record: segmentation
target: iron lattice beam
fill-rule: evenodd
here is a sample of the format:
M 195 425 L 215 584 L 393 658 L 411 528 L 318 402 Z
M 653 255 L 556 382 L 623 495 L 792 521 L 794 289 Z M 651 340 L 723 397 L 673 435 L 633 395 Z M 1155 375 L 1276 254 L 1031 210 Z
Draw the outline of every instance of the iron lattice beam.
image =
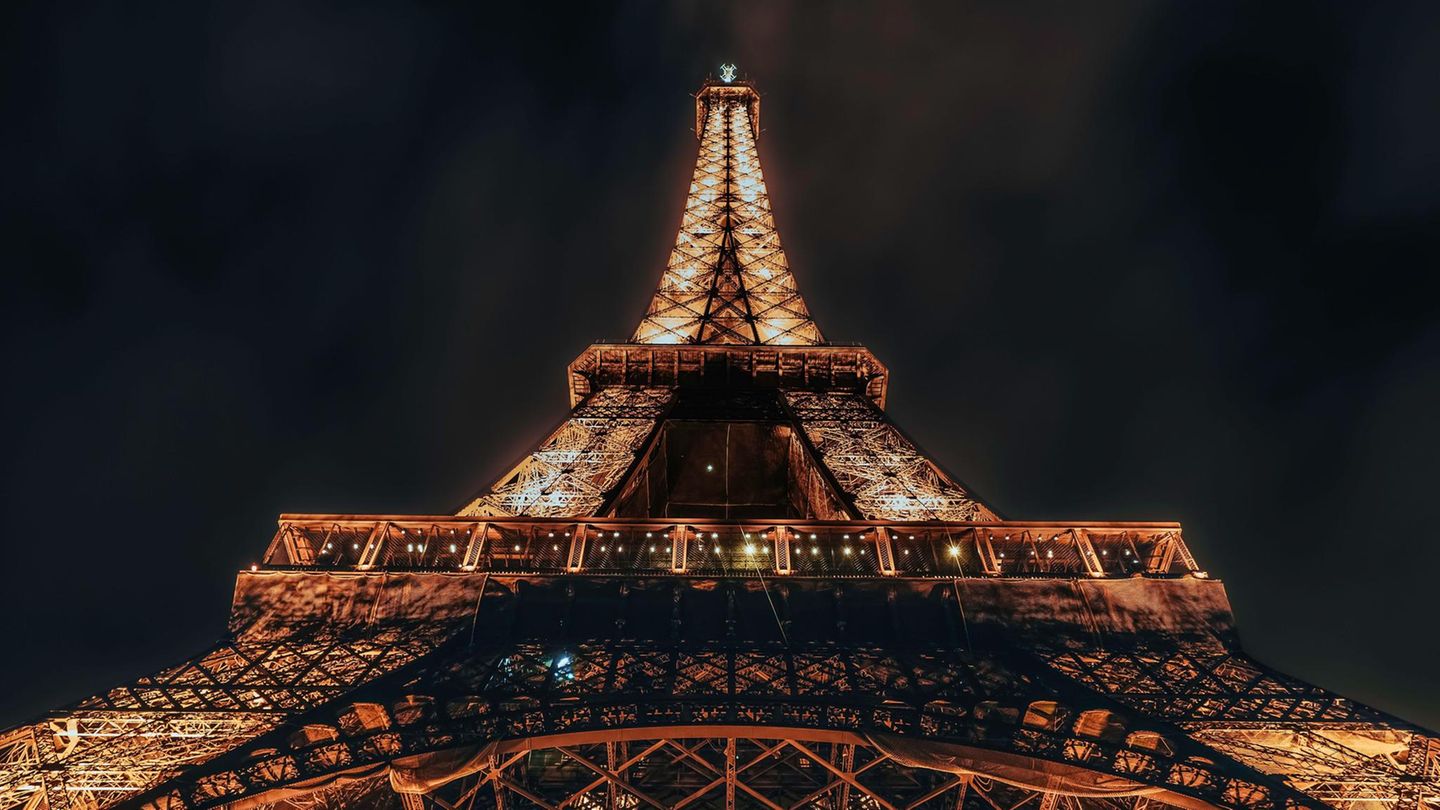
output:
M 680 228 L 669 260 L 650 305 L 631 339 L 637 344 L 702 344 L 813 345 L 824 341 L 799 292 L 776 230 L 755 142 L 759 97 L 750 87 L 711 84 L 704 88 L 697 99 L 700 149 Z
M 1048 680 L 1044 670 L 1016 669 L 999 658 L 939 649 L 898 651 L 875 648 L 797 650 L 794 645 L 772 645 L 764 649 L 600 643 L 564 646 L 522 643 L 484 654 L 460 649 L 356 691 L 353 697 L 304 716 L 305 727 L 334 731 L 299 740 L 272 733 L 146 795 L 144 801 L 159 809 L 208 808 L 341 772 L 457 746 L 483 746 L 506 740 L 576 739 L 588 742 L 632 741 L 646 729 L 685 729 L 690 736 L 709 736 L 719 729 L 746 728 L 750 737 L 787 740 L 812 761 L 817 756 L 805 741 L 832 739 L 839 733 L 863 744 L 882 736 L 962 745 L 966 750 L 993 751 L 1101 773 L 1219 806 L 1275 808 L 1310 804 L 1305 797 L 1163 723 L 1122 717 L 1113 702 Z M 568 754 L 590 774 L 647 804 L 644 789 L 616 776 L 599 763 L 615 760 L 613 754 L 576 755 Z M 870 788 L 854 778 L 842 760 L 817 764 L 862 797 Z M 745 793 L 737 774 L 728 777 L 723 762 L 711 779 Z M 405 701 L 387 707 L 383 696 L 406 691 Z

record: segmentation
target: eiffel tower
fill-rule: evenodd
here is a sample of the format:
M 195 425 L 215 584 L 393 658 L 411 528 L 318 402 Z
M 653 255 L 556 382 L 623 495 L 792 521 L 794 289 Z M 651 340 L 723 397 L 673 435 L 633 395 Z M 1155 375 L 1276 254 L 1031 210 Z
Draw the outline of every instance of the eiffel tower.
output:
M 229 810 L 716 807 L 1049 810 L 1061 807 L 1440 808 L 1440 742 L 1435 734 L 1267 667 L 1241 650 L 1224 587 L 1198 568 L 1177 524 L 1007 521 L 928 456 L 886 416 L 887 368 L 863 346 L 826 342 L 801 297 L 777 235 L 756 148 L 761 97 L 728 66 L 696 95 L 697 163 L 675 244 L 649 308 L 629 341 L 592 345 L 568 366 L 571 414 L 490 488 L 450 515 L 282 515 L 261 565 L 238 574 L 226 637 L 174 666 L 48 713 L 0 735 L 0 810 Z

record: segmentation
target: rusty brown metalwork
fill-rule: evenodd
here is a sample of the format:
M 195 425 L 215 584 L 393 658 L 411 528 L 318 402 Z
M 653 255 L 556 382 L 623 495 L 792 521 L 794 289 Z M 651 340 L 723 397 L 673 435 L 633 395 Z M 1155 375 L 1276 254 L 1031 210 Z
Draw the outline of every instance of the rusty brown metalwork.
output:
M 252 810 L 716 807 L 1018 810 L 1182 808 L 1440 810 L 1440 740 L 1434 733 L 1268 668 L 1244 654 L 1223 586 L 1199 568 L 1177 523 L 1007 521 L 921 450 L 885 413 L 888 371 L 866 348 L 825 343 L 799 295 L 778 240 L 755 147 L 759 97 L 747 83 L 708 82 L 696 100 L 700 155 L 675 250 L 632 342 L 594 344 L 569 366 L 570 415 L 493 485 L 451 515 L 284 515 L 260 562 L 238 575 L 226 638 L 181 663 L 64 707 L 0 734 L 0 810 Z
M 759 96 L 750 86 L 708 83 L 697 96 L 696 132 L 700 140 L 700 150 L 675 245 L 652 302 L 631 340 L 641 344 L 682 344 L 815 345 L 824 341 L 799 292 L 779 240 L 757 151 Z

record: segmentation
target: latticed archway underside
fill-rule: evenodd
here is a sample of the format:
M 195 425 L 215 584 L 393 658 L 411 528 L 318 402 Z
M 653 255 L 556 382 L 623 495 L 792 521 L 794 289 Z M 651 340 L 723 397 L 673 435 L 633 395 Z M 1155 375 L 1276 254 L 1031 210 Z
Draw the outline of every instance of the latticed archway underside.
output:
M 198 810 L 311 788 L 335 779 L 389 768 L 401 790 L 421 792 L 496 762 L 493 757 L 552 738 L 601 743 L 717 736 L 790 741 L 780 747 L 814 761 L 809 742 L 843 743 L 881 751 L 892 761 L 931 770 L 984 773 L 1021 786 L 1087 795 L 1163 794 L 1193 805 L 1274 808 L 1310 806 L 1306 796 L 1193 740 L 1167 723 L 1121 716 L 1112 702 L 1047 676 L 1042 664 L 935 647 L 901 650 L 864 645 L 802 644 L 740 645 L 598 641 L 562 645 L 524 642 L 479 653 L 458 639 L 434 655 L 303 715 L 134 799 L 158 808 Z M 893 766 L 874 774 L 891 780 L 871 787 L 871 793 L 900 789 Z M 912 800 L 939 786 L 927 777 Z M 854 764 L 839 767 L 859 790 Z M 554 784 L 554 790 L 581 790 L 582 786 Z
M 766 796 L 778 806 L 938 806 L 933 802 L 1058 802 L 1061 796 L 1243 808 L 1440 806 L 1440 751 L 1433 738 L 1377 712 L 1261 667 L 1215 640 L 1218 585 L 1195 579 L 1060 581 L 842 579 L 571 576 L 377 572 L 273 571 L 242 575 L 234 612 L 237 637 L 194 659 L 80 703 L 3 739 L 0 806 L 60 810 L 119 807 L 191 810 L 298 801 L 333 802 L 358 790 L 357 781 L 387 773 L 408 801 L 454 802 L 479 778 L 487 790 L 464 799 L 513 806 L 585 806 L 601 788 L 672 807 L 705 788 L 706 760 L 745 803 Z M 1155 604 L 1169 604 L 1166 636 L 1143 630 Z M 1028 604 L 1056 620 L 1049 625 L 1009 616 L 1014 604 Z M 714 807 L 724 791 L 691 802 Z
M 383 773 L 339 780 L 311 791 L 258 805 L 269 810 L 473 810 L 484 808 L 668 808 L 703 807 L 833 810 L 888 808 L 911 810 L 1079 810 L 1140 810 L 1147 807 L 1194 806 L 1193 802 L 1154 789 L 1116 790 L 1109 795 L 1048 790 L 982 774 L 910 766 L 852 734 L 816 734 L 767 737 L 757 728 L 744 736 L 704 736 L 704 732 L 607 740 L 578 737 L 526 740 L 476 753 L 458 761 L 464 766 L 440 777 L 444 783 L 400 785 Z

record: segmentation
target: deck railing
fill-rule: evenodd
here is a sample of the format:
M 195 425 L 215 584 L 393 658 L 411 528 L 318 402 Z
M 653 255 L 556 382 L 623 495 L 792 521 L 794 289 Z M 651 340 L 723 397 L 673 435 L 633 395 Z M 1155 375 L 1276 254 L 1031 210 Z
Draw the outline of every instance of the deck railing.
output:
M 815 576 L 986 577 L 1126 577 L 1136 575 L 1204 575 L 1192 560 L 1177 523 L 942 522 L 613 519 L 537 519 L 508 517 L 285 515 L 262 563 L 269 569 L 412 570 L 512 573 L 574 573 Z

